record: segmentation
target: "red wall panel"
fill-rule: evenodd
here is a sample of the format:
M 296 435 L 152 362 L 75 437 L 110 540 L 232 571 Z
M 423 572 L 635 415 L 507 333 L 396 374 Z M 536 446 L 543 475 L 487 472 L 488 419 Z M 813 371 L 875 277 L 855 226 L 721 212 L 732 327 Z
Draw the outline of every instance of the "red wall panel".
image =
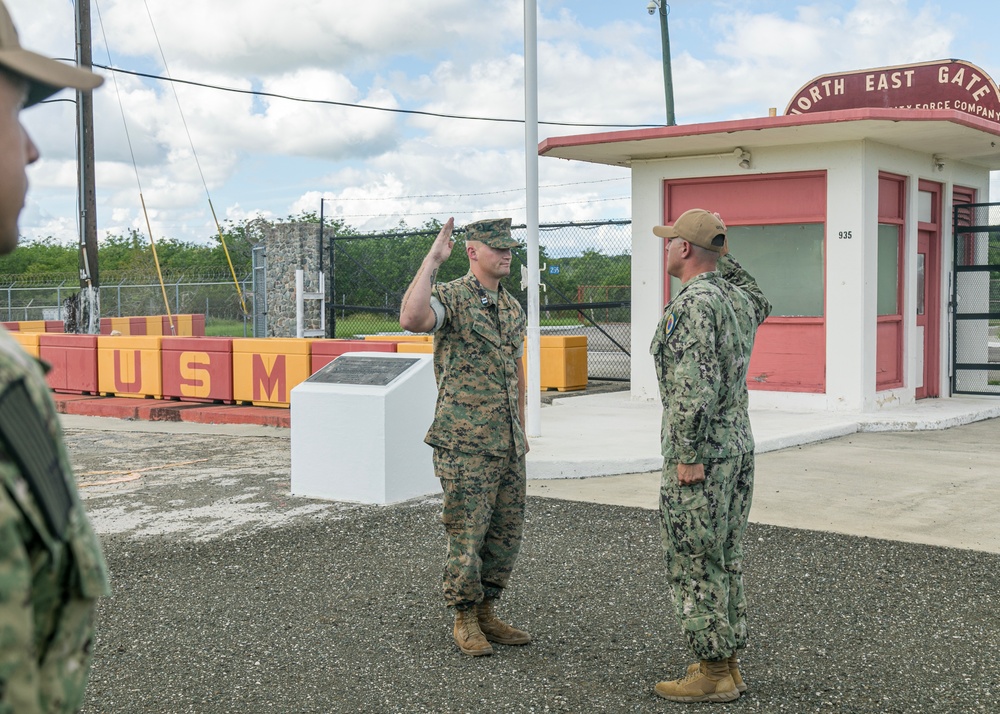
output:
M 758 330 L 747 378 L 748 389 L 755 390 L 782 391 L 812 393 L 824 393 L 826 388 L 825 379 L 826 349 L 825 324 L 822 318 L 770 318 Z
M 316 372 L 337 357 L 347 352 L 396 352 L 396 342 L 336 339 L 318 339 L 312 342 L 311 351 L 311 374 Z
M 52 367 L 46 376 L 49 385 L 54 391 L 70 393 L 87 393 L 96 394 L 98 390 L 98 352 L 96 335 L 47 333 L 39 335 L 39 357 Z

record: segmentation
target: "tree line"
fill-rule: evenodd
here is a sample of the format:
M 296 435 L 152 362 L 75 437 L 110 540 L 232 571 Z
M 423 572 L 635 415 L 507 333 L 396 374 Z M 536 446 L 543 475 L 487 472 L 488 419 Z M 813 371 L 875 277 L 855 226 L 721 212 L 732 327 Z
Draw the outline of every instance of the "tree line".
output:
M 331 237 L 333 264 L 335 268 L 335 303 L 351 306 L 396 307 L 430 247 L 439 229 L 438 224 L 431 222 L 420 229 L 399 231 L 374 237 L 341 231 Z M 539 249 L 539 265 L 545 267 L 540 277 L 545 289 L 543 296 L 544 302 L 555 304 L 628 300 L 631 281 L 631 255 L 626 251 L 611 256 L 594 249 L 585 249 L 576 255 L 552 257 L 553 248 L 542 245 Z M 444 282 L 460 277 L 468 271 L 460 233 L 452 257 L 439 268 L 437 280 Z M 515 248 L 511 277 L 503 281 L 504 286 L 524 302 L 527 296 L 520 286 L 520 265 L 527 265 L 526 249 Z
M 402 297 L 441 226 L 434 220 L 414 229 L 401 223 L 393 232 L 375 235 L 363 234 L 339 220 L 326 218 L 323 229 L 328 253 L 323 259 L 335 290 L 333 301 L 336 305 L 379 308 L 383 313 L 397 310 Z M 572 250 L 566 246 L 540 246 L 539 260 L 544 288 L 542 305 L 628 300 L 632 256 L 622 247 L 613 256 L 596 249 L 581 250 L 572 255 L 552 256 Z M 0 281 L 12 282 L 32 277 L 39 283 L 44 277 L 65 278 L 78 275 L 79 261 L 78 246 L 48 238 L 25 241 L 16 251 L 0 258 Z M 155 250 L 165 280 L 189 281 L 208 276 L 229 277 L 229 268 L 222 242 L 217 234 L 204 243 L 167 238 L 157 239 Z M 156 266 L 148 236 L 133 229 L 124 235 L 109 235 L 102 239 L 99 248 L 99 270 L 102 284 L 123 276 L 156 276 Z M 226 223 L 221 231 L 237 276 L 241 279 L 252 271 L 252 249 L 264 239 L 261 218 Z M 463 276 L 468 268 L 459 232 L 454 256 L 441 267 L 437 279 L 443 282 Z M 513 275 L 503 283 L 526 305 L 526 296 L 520 285 L 520 264 L 528 263 L 525 249 L 515 249 Z M 319 223 L 317 214 L 308 212 L 284 220 L 288 222 Z M 627 245 L 627 237 L 618 242 Z
M 77 275 L 79 268 L 79 250 L 76 244 L 63 244 L 51 237 L 24 241 L 13 253 L 0 257 L 0 276 L 31 276 L 64 274 Z M 201 275 L 228 273 L 229 269 L 221 242 L 217 236 L 211 244 L 200 244 L 169 238 L 157 240 L 155 247 L 161 270 L 169 274 L 191 273 Z M 143 275 L 156 275 L 156 265 L 148 238 L 136 231 L 131 231 L 126 235 L 109 235 L 99 243 L 99 271 Z M 250 271 L 252 246 L 240 232 L 231 229 L 225 233 L 226 243 L 238 274 Z

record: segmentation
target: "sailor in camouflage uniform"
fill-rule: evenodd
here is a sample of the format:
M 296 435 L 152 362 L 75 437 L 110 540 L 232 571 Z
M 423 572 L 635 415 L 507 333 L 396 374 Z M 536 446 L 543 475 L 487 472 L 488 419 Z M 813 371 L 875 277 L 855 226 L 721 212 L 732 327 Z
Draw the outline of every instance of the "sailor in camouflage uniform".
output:
M 524 521 L 527 440 L 523 431 L 525 383 L 522 360 L 526 327 L 525 314 L 520 304 L 498 281 L 510 273 L 511 249 L 519 244 L 511 237 L 510 218 L 475 222 L 465 227 L 465 250 L 471 267 L 465 277 L 446 283 L 435 283 L 438 268 L 452 254 L 454 219 L 447 220 L 404 297 L 400 315 L 401 327 L 413 332 L 434 332 L 434 364 L 438 393 L 435 417 L 425 441 L 434 448 L 433 464 L 444 490 L 442 520 L 449 540 L 443 580 L 445 602 L 456 610 L 454 640 L 463 653 L 473 656 L 493 654 L 492 643 L 522 645 L 530 642 L 530 635 L 499 620 L 493 606 L 508 584 L 520 547 Z
M 40 366 L 0 326 L 0 574 L 0 713 L 55 714 L 80 710 L 92 660 L 93 623 L 96 598 L 109 594 L 106 566 L 99 545 L 80 502 L 52 400 Z M 0 254 L 11 253 L 18 241 L 17 219 L 26 193 L 25 167 L 39 158 L 39 152 L 19 122 L 19 109 L 44 99 L 61 88 L 92 89 L 102 82 L 98 75 L 22 50 L 6 7 L 0 1 Z
M 728 254 L 727 229 L 718 215 L 694 208 L 682 214 L 672 226 L 655 226 L 654 234 L 667 240 L 667 271 L 684 284 L 665 309 L 651 344 L 663 406 L 661 445 L 664 458 L 660 504 L 662 542 L 676 612 L 688 642 L 699 662 L 690 666 L 685 678 L 656 684 L 657 695 L 679 702 L 732 701 L 746 689 L 738 668 L 737 651 L 747 646 L 746 603 L 742 578 L 742 540 L 747 524 L 753 490 L 754 444 L 748 412 L 747 372 L 756 331 L 772 309 L 752 277 Z

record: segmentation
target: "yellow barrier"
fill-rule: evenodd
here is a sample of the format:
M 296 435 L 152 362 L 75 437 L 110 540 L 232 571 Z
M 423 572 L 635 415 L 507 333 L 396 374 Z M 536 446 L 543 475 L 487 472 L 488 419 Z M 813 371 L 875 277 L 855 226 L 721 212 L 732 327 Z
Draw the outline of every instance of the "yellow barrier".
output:
M 560 391 L 574 391 L 586 388 L 588 377 L 587 352 L 587 336 L 540 336 L 540 389 L 554 389 Z
M 46 325 L 44 320 L 34 320 L 30 321 L 19 321 L 18 326 L 19 324 L 18 331 L 24 333 L 42 333 L 46 332 Z
M 98 336 L 98 389 L 101 394 L 138 398 L 153 397 L 162 398 L 161 344 L 162 338 L 158 336 Z
M 164 315 L 100 318 L 101 334 L 109 335 L 114 331 L 124 336 L 205 336 L 204 324 L 205 318 L 204 314 L 177 314 L 172 316 L 174 333 L 171 335 L 171 326 L 170 319 Z
M 304 339 L 260 338 L 233 340 L 233 398 L 239 402 L 250 402 L 257 406 L 289 407 L 290 403 L 290 392 L 297 385 L 309 377 L 311 373 L 311 344 L 314 340 Z
M 174 316 L 174 320 L 175 336 L 194 336 L 195 334 L 193 330 L 193 314 L 179 314 Z
M 130 318 L 126 317 L 112 317 L 101 319 L 102 334 L 105 334 L 105 326 L 106 328 L 106 335 L 116 331 L 119 335 L 130 335 Z
M 432 335 L 418 334 L 401 334 L 399 335 L 368 335 L 364 336 L 364 340 L 377 341 L 407 342 L 410 343 L 430 342 L 434 339 Z
M 36 358 L 40 356 L 39 338 L 40 334 L 37 332 L 10 332 L 9 334 L 14 338 L 28 354 Z
M 433 353 L 433 342 L 410 342 L 408 343 L 399 343 L 396 347 L 397 353 Z
M 573 335 L 571 336 L 540 336 L 540 388 L 547 390 L 570 391 L 585 389 L 588 383 L 587 344 L 586 336 Z M 425 342 L 416 341 L 402 342 L 397 345 L 397 353 L 433 353 L 433 336 L 426 336 L 430 338 Z M 527 363 L 527 345 L 525 341 L 525 370 Z

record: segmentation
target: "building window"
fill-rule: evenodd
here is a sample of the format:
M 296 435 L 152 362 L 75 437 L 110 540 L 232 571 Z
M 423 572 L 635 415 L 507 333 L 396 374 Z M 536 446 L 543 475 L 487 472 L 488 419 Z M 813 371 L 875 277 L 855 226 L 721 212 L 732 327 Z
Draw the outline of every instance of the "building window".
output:
M 899 315 L 899 285 L 900 225 L 878 224 L 877 283 L 877 312 L 878 316 L 893 315 Z
M 918 193 L 918 221 L 926 223 L 935 223 L 934 204 L 935 194 L 929 191 L 921 190 Z
M 784 224 L 749 226 L 729 226 L 729 244 L 734 256 L 747 271 L 756 278 L 759 286 L 772 305 L 771 317 L 822 317 L 824 313 L 824 264 L 823 255 L 824 225 L 820 223 L 808 224 Z

